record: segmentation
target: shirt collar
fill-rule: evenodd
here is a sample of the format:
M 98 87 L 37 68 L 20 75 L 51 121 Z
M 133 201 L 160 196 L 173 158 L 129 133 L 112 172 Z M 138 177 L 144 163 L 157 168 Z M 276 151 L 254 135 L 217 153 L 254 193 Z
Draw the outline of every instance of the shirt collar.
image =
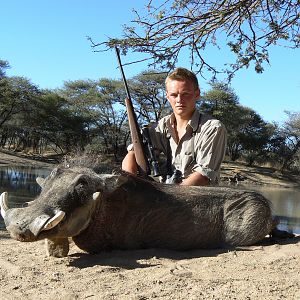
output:
M 194 113 L 193 113 L 192 117 L 187 124 L 187 129 L 190 128 L 191 128 L 193 132 L 196 132 L 199 126 L 200 113 L 195 109 Z M 169 128 L 169 132 L 173 132 L 174 131 L 175 121 L 175 116 L 173 112 L 169 117 L 167 121 L 167 128 Z

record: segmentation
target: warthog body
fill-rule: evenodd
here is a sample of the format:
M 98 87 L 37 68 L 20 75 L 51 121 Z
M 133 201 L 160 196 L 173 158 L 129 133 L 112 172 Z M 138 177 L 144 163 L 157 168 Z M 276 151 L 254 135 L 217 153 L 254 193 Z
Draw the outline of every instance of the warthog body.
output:
M 119 249 L 160 248 L 183 250 L 201 248 L 214 248 L 229 245 L 248 245 L 256 243 L 269 234 L 272 228 L 272 220 L 270 204 L 261 194 L 254 192 L 221 187 L 188 187 L 162 184 L 140 179 L 127 174 L 119 175 L 96 174 L 91 168 L 78 167 L 56 168 L 44 181 L 38 180 L 42 187 L 42 193 L 27 207 L 9 209 L 6 205 L 6 194 L 2 193 L 2 211 L 7 229 L 13 239 L 29 242 L 48 238 L 49 242 L 48 249 L 52 256 L 65 256 L 68 252 L 68 237 L 72 237 L 78 247 L 90 253 L 96 253 L 104 250 Z

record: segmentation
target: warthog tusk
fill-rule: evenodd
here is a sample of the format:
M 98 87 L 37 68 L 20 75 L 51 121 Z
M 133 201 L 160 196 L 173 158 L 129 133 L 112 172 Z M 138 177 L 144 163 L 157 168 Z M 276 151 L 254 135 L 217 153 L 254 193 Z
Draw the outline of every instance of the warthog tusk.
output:
M 97 192 L 93 193 L 93 200 L 97 200 L 100 195 L 100 192 Z
M 24 203 L 28 205 L 26 206 L 31 206 L 32 205 L 34 201 L 29 201 Z
M 0 197 L 1 214 L 3 218 L 5 218 L 6 212 L 9 208 L 8 207 L 8 194 L 7 192 L 3 192 Z
M 36 178 L 36 182 L 37 182 L 39 186 L 43 188 L 45 182 L 45 178 L 39 177 Z
M 61 211 L 58 211 L 55 216 L 48 220 L 45 224 L 41 230 L 42 231 L 44 231 L 49 230 L 53 228 L 61 222 L 65 215 L 65 212 Z

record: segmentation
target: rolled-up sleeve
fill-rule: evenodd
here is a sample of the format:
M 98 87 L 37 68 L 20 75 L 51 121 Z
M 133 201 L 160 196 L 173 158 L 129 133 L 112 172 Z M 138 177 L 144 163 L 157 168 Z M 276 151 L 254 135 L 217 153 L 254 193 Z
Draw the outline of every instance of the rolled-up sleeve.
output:
M 196 135 L 195 139 L 195 143 L 196 163 L 193 167 L 192 171 L 196 171 L 209 178 L 212 183 L 217 183 L 219 180 L 220 167 L 225 155 L 227 140 L 227 132 L 225 126 L 218 120 L 208 120 L 202 127 L 200 133 Z

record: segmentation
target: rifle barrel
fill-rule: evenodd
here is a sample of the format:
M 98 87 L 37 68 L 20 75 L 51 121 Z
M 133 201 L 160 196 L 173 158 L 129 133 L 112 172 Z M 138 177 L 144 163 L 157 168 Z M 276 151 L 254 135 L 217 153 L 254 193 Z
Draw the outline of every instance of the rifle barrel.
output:
M 119 66 L 123 80 L 123 81 L 125 88 L 127 96 L 127 97 L 131 102 L 131 98 L 129 90 L 126 79 L 123 68 L 121 61 L 120 54 L 118 47 L 116 45 L 115 49 L 118 61 Z

